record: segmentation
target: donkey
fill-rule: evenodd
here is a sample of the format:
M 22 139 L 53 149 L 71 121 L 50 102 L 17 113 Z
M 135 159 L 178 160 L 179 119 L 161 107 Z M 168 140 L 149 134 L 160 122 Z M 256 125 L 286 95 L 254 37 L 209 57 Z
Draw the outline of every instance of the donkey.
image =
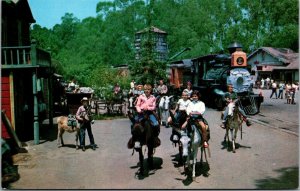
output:
M 161 143 L 155 143 L 154 138 L 154 129 L 151 125 L 151 122 L 149 118 L 149 114 L 146 112 L 143 114 L 145 115 L 145 119 L 140 122 L 135 122 L 132 115 L 128 115 L 132 122 L 133 120 L 134 124 L 131 130 L 132 136 L 128 143 L 128 148 L 130 149 L 132 148 L 139 153 L 140 172 L 140 175 L 143 175 L 144 171 L 144 165 L 143 163 L 144 157 L 142 149 L 143 145 L 147 146 L 148 150 L 148 158 L 147 160 L 149 168 L 152 169 L 153 167 L 153 160 L 154 148 L 158 147 Z M 134 153 L 133 151 L 132 156 Z
M 180 141 L 182 145 L 182 152 L 184 163 L 184 169 L 192 170 L 192 177 L 194 182 L 196 179 L 196 166 L 198 151 L 199 148 L 201 148 L 201 155 L 200 162 L 202 165 L 203 161 L 203 154 L 204 152 L 206 162 L 208 163 L 206 151 L 204 147 L 202 145 L 202 138 L 201 133 L 199 129 L 196 124 L 196 120 L 195 122 L 192 116 L 191 121 L 189 126 L 188 129 L 188 133 L 182 132 L 181 135 Z M 207 122 L 205 124 L 207 129 L 208 135 L 208 140 L 209 138 L 209 128 Z M 192 155 L 192 163 L 193 165 L 191 169 L 190 160 L 190 155 Z M 210 157 L 210 152 L 208 148 L 208 153 Z M 189 134 L 190 136 L 187 135 Z
M 230 144 L 229 135 L 229 130 L 230 130 L 232 145 L 232 150 L 234 154 L 235 152 L 235 146 L 237 134 L 239 127 L 241 130 L 241 139 L 242 137 L 242 124 L 243 120 L 241 115 L 240 115 L 238 107 L 237 102 L 232 102 L 228 104 L 228 114 L 227 119 L 225 124 L 226 130 L 224 141 L 227 139 L 227 148 L 229 151 L 229 142 Z
M 75 141 L 76 149 L 79 149 L 78 142 L 79 134 L 80 129 L 78 123 L 76 123 L 76 119 L 75 116 L 69 115 L 68 117 L 64 116 L 61 116 L 57 118 L 58 130 L 57 141 L 58 147 L 63 146 L 64 146 L 63 135 L 65 131 L 71 133 L 75 132 Z
M 172 120 L 172 122 L 173 123 L 169 124 L 172 128 L 172 133 L 170 137 L 171 143 L 172 141 L 176 148 L 177 144 L 178 144 L 179 155 L 179 159 L 178 164 L 183 164 L 183 158 L 182 154 L 183 150 L 181 140 L 180 142 L 181 134 L 181 127 L 184 123 L 186 120 L 187 115 L 186 112 L 182 111 L 177 111 L 182 113 L 178 119 L 175 119 L 175 117 L 172 111 L 170 110 L 169 109 L 169 114 Z
M 173 99 L 173 95 L 169 96 L 165 96 L 161 97 L 159 101 L 158 108 L 157 107 L 158 111 L 159 117 L 162 123 L 162 124 L 166 124 L 167 122 L 168 116 L 169 118 L 169 113 L 168 111 L 170 107 L 171 99 L 172 97 Z

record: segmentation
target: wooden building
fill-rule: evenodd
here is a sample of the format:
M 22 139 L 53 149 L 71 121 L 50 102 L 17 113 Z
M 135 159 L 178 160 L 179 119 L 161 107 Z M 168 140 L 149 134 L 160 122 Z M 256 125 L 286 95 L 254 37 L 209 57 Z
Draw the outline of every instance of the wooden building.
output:
M 30 25 L 35 22 L 29 5 L 27 0 L 2 0 L 2 26 L 1 57 L 1 107 L 5 112 L 11 123 L 17 135 L 21 141 L 26 141 L 34 139 L 35 144 L 39 144 L 39 131 L 43 119 L 52 118 L 52 105 L 51 86 L 51 61 L 50 54 L 47 52 L 38 48 L 35 41 L 30 39 Z M 5 128 L 2 123 L 2 132 L 5 132 Z
M 192 76 L 194 67 L 192 67 L 193 65 L 191 64 L 193 64 L 191 59 L 185 59 L 183 60 L 175 61 L 170 64 L 168 73 L 170 82 L 169 82 L 172 87 L 176 89 L 178 88 L 182 88 L 187 82 L 188 81 L 192 81 Z
M 277 81 L 290 82 L 299 82 L 299 54 L 287 48 L 262 47 L 252 52 L 248 57 L 248 62 L 256 73 L 256 80 L 260 80 L 262 78 L 266 79 L 268 77 Z

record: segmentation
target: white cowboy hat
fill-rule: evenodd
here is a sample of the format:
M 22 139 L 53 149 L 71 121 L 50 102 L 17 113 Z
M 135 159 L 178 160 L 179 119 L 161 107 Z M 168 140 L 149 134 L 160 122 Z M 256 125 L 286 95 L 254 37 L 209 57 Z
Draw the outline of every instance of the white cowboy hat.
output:
M 81 102 L 85 101 L 89 101 L 87 97 L 83 97 L 81 100 Z

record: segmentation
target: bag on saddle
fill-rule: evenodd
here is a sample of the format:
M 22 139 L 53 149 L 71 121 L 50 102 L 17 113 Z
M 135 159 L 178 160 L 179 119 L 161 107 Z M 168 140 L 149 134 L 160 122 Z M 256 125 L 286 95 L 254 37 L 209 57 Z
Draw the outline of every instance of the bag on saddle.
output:
M 73 128 L 77 126 L 77 121 L 74 115 L 68 115 L 68 125 L 67 123 L 68 126 Z

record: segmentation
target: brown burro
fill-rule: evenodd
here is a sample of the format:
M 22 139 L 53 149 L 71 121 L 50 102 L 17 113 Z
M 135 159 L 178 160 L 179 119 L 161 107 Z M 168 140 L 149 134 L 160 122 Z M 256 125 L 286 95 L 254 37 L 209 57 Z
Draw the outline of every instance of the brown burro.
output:
M 57 141 L 58 147 L 60 147 L 64 146 L 63 135 L 65 131 L 71 133 L 75 132 L 75 141 L 76 149 L 79 149 L 78 140 L 80 131 L 79 133 L 79 131 L 80 129 L 75 117 L 76 116 L 70 115 L 68 117 L 66 116 L 61 116 L 57 118 L 58 130 Z

